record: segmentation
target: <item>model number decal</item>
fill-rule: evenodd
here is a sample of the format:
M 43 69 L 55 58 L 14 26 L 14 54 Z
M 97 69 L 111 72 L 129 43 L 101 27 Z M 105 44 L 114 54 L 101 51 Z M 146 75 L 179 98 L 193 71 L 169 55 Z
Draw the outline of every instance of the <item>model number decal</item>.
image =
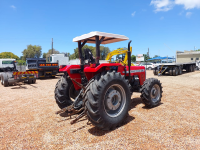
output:
M 131 70 L 130 73 L 131 73 L 144 72 L 144 69 L 139 69 L 141 70 Z M 129 73 L 129 71 L 126 71 L 126 73 Z M 125 71 L 122 72 L 125 73 Z

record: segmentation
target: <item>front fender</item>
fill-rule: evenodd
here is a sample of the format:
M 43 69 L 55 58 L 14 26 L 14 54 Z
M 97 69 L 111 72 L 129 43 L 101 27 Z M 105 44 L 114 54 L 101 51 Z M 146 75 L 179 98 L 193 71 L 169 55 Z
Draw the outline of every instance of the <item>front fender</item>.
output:
M 80 69 L 80 65 L 68 65 L 63 68 L 59 69 L 59 72 L 61 72 L 65 73 L 66 72 L 71 78 L 75 80 L 79 83 L 81 84 L 81 77 L 80 73 L 75 73 L 71 74 L 70 71 L 72 69 Z M 77 91 L 78 90 L 82 88 L 80 87 L 73 81 L 72 81 L 74 85 L 74 87 Z

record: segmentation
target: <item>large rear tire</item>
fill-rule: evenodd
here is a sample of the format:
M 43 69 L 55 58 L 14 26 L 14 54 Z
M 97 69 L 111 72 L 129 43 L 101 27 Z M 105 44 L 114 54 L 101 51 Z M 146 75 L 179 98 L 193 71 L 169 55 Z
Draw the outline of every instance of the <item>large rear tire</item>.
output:
M 116 127 L 121 125 L 121 124 L 127 116 L 130 104 L 131 97 L 131 93 L 130 93 L 128 84 L 124 77 L 118 71 L 118 73 L 114 71 L 113 72 L 109 71 L 111 72 L 105 72 L 100 75 L 97 75 L 92 83 L 88 86 L 87 91 L 85 98 L 86 104 L 87 115 L 92 124 L 99 128 L 104 130 L 108 130 L 116 128 Z
M 169 75 L 172 76 L 173 74 L 173 69 L 171 68 L 169 68 Z
M 156 74 L 156 70 L 154 68 L 153 73 L 155 76 Z
M 179 71 L 177 67 L 174 67 L 173 70 L 173 76 L 177 76 Z
M 142 84 L 141 92 L 141 96 L 142 100 L 146 107 L 147 107 L 151 108 L 156 106 L 160 103 L 162 95 L 162 88 L 161 84 L 159 80 L 154 78 L 150 78 L 145 80 L 143 86 Z
M 195 71 L 195 67 L 197 66 L 193 65 L 192 64 L 193 69 L 193 73 Z
M 181 65 L 178 69 L 178 75 L 181 75 L 182 73 L 182 69 Z
M 8 79 L 7 75 L 5 74 L 3 74 L 3 83 L 4 87 L 5 87 L 9 86 Z
M 1 83 L 3 86 L 3 75 L 1 75 Z
M 72 82 L 70 79 L 67 79 L 67 75 L 65 75 L 61 77 L 58 81 L 56 85 L 54 93 L 55 95 L 56 102 L 59 108 L 61 109 L 68 106 L 72 104 L 74 102 L 70 99 L 72 98 L 75 99 L 77 95 L 77 91 L 76 91 Z

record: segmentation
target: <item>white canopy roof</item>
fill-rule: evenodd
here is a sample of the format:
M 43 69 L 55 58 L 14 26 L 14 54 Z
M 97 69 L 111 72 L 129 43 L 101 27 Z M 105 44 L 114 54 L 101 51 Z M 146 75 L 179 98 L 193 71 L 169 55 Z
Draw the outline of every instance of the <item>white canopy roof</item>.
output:
M 88 40 L 87 43 L 96 43 L 95 38 L 95 36 L 99 36 L 99 41 L 102 37 L 103 36 L 105 37 L 103 41 L 102 40 L 101 44 L 107 44 L 121 41 L 128 40 L 129 38 L 123 35 L 121 35 L 109 33 L 94 31 L 95 32 L 90 32 L 90 33 L 79 36 L 74 38 L 73 41 L 74 42 L 82 41 L 80 42 L 82 42 L 87 39 Z

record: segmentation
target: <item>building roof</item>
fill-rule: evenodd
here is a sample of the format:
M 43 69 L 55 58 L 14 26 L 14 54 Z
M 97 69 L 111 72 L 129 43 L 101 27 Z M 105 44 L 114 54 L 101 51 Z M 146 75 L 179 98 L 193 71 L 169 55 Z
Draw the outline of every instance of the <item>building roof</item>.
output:
M 181 51 L 177 51 L 177 53 L 176 51 L 177 55 L 187 55 L 196 54 L 200 54 L 200 51 L 196 51 L 190 50 L 192 51 L 183 51 L 185 52 Z
M 123 35 L 121 35 L 109 33 L 94 31 L 95 32 L 91 32 L 87 34 L 84 34 L 80 36 L 74 38 L 73 41 L 73 42 L 77 42 L 79 41 L 84 42 L 82 41 L 87 40 L 87 43 L 96 43 L 95 38 L 95 36 L 99 36 L 99 40 L 100 39 L 104 36 L 105 37 L 103 41 L 102 40 L 101 44 L 107 44 L 121 41 L 128 40 L 129 38 Z

